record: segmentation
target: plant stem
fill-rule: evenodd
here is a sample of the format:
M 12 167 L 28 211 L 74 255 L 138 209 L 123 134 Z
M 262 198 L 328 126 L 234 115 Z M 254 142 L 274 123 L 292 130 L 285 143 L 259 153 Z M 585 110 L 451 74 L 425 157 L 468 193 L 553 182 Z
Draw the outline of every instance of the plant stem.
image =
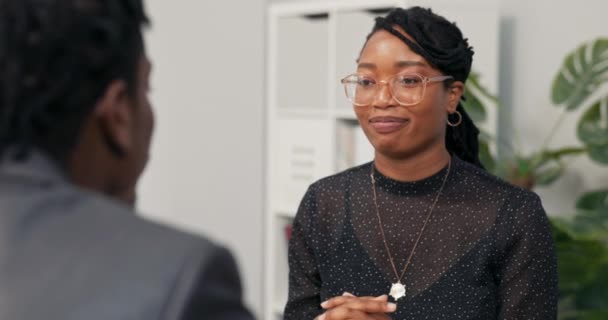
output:
M 541 145 L 540 149 L 541 153 L 547 150 L 549 144 L 553 138 L 558 129 L 561 125 L 565 119 L 567 112 L 566 108 L 564 107 L 559 117 L 553 126 L 550 132 Z
M 608 129 L 608 97 L 606 97 L 600 101 L 600 127 L 603 129 Z

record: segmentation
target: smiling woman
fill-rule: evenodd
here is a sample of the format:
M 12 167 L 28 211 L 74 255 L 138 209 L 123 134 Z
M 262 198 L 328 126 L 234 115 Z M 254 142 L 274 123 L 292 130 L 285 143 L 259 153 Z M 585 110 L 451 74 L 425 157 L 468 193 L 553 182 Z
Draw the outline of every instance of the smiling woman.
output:
M 556 315 L 557 285 L 556 264 L 549 225 L 538 196 L 528 191 L 509 185 L 486 172 L 479 162 L 477 136 L 479 132 L 462 107 L 463 89 L 471 68 L 473 51 L 456 25 L 426 9 L 415 7 L 408 9 L 393 9 L 385 18 L 378 18 L 360 53 L 356 72 L 342 79 L 347 98 L 352 102 L 360 125 L 375 151 L 374 161 L 317 181 L 309 187 L 296 216 L 289 248 L 289 298 L 285 310 L 285 319 L 554 319 Z

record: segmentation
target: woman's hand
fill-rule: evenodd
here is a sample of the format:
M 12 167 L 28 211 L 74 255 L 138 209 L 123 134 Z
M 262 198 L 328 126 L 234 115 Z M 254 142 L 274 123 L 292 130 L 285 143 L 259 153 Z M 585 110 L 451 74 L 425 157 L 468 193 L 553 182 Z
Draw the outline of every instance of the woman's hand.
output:
M 376 297 L 357 297 L 348 293 L 344 293 L 343 295 L 329 299 L 321 304 L 322 308 L 326 310 L 323 314 L 316 318 L 316 320 L 390 320 L 391 318 L 386 314 L 396 311 L 396 304 L 392 303 L 388 303 L 388 297 L 384 295 Z

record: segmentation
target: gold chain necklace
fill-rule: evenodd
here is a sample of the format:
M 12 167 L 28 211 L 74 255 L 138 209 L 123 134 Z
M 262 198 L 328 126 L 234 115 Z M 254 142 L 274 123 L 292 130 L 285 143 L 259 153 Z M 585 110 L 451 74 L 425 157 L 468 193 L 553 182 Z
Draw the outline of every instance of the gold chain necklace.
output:
M 415 252 L 415 250 L 428 223 L 439 198 L 441 195 L 445 185 L 451 169 L 451 158 L 449 159 L 447 170 L 441 186 L 432 204 L 422 227 L 411 251 L 408 257 L 405 265 L 400 275 L 399 275 L 387 242 L 381 218 L 379 211 L 379 207 L 377 202 L 376 183 L 374 175 L 374 164 L 371 165 L 371 172 L 370 176 L 372 185 L 373 197 L 376 212 L 383 242 L 389 258 L 390 263 L 398 282 L 392 284 L 389 294 L 396 300 L 405 296 L 406 294 L 406 290 L 405 285 L 401 283 L 401 281 L 408 267 Z

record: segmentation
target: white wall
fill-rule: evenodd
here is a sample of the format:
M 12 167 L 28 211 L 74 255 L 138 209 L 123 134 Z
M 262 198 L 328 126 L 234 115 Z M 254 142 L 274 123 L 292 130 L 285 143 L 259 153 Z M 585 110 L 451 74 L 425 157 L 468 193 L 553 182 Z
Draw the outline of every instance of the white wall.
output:
M 247 303 L 257 314 L 261 314 L 262 278 L 262 261 L 263 143 L 264 34 L 265 0 L 227 1 L 181 1 L 147 0 L 147 9 L 153 24 L 147 35 L 148 54 L 153 62 L 152 91 L 151 97 L 156 113 L 157 125 L 152 148 L 152 158 L 140 186 L 139 208 L 148 216 L 193 231 L 203 233 L 231 248 L 236 255 L 245 286 Z

